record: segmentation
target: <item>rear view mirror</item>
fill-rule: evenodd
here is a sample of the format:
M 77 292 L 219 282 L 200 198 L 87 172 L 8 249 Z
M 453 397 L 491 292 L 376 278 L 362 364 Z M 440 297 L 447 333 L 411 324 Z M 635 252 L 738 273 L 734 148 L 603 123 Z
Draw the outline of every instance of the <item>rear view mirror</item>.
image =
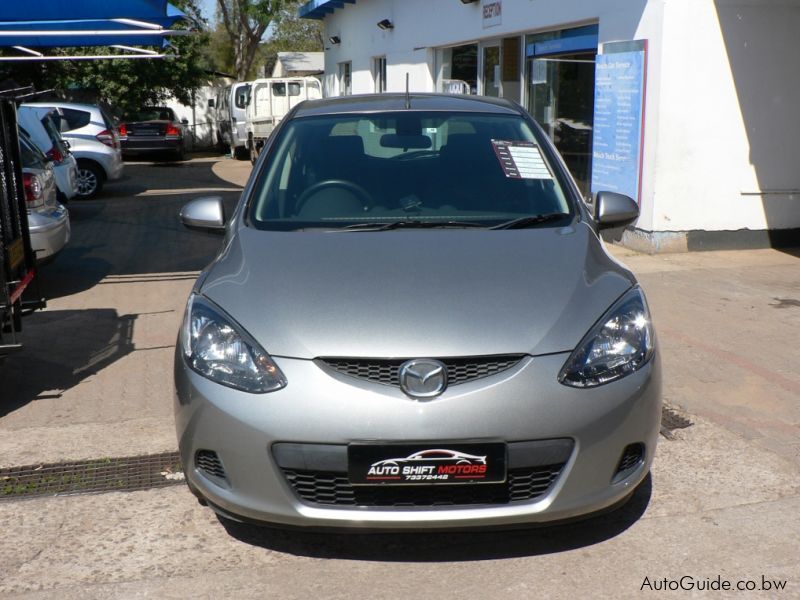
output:
M 224 208 L 221 196 L 210 196 L 195 199 L 184 205 L 180 212 L 180 219 L 183 225 L 188 228 L 197 230 L 219 232 L 224 230 L 225 221 Z
M 385 148 L 406 149 L 429 149 L 433 145 L 430 137 L 423 135 L 410 135 L 386 134 L 380 137 L 380 145 Z
M 189 124 L 189 120 L 185 118 L 184 118 L 180 121 L 182 125 L 187 125 Z
M 209 99 L 208 102 L 208 108 L 215 108 L 215 99 Z
M 629 197 L 622 194 L 607 191 L 597 192 L 595 203 L 595 220 L 600 230 L 630 225 L 638 219 L 639 215 L 639 208 L 636 202 Z

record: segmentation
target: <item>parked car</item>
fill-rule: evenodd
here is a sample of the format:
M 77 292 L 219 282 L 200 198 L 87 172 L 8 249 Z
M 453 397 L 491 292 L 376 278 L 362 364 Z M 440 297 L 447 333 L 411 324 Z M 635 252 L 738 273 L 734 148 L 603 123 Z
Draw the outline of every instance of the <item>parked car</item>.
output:
M 57 111 L 51 108 L 35 106 L 27 106 L 23 104 L 18 109 L 18 123 L 20 131 L 24 131 L 37 146 L 53 164 L 59 193 L 59 199 L 64 202 L 74 198 L 78 192 L 77 180 L 78 176 L 77 163 L 69 148 L 69 144 L 62 138 L 54 118 L 57 118 Z
M 119 126 L 119 130 L 123 155 L 130 156 L 145 154 L 159 154 L 175 160 L 185 160 L 185 140 L 187 120 L 179 120 L 172 109 L 168 107 L 149 107 L 129 114 L 125 116 Z
M 201 500 L 228 518 L 305 526 L 373 528 L 504 526 L 568 519 L 608 509 L 625 501 L 646 477 L 656 449 L 661 413 L 659 352 L 645 296 L 634 275 L 606 252 L 598 231 L 630 224 L 638 218 L 638 205 L 629 197 L 607 192 L 597 193 L 593 217 L 552 143 L 528 113 L 511 101 L 469 96 L 383 94 L 310 101 L 293 108 L 268 140 L 249 184 L 226 224 L 221 198 L 200 198 L 183 207 L 180 219 L 189 227 L 226 233 L 221 252 L 199 278 L 189 299 L 175 354 L 175 414 L 178 443 L 189 487 Z
M 57 201 L 57 190 L 55 173 L 51 163 L 26 134 L 20 133 L 20 149 L 23 168 L 23 183 L 28 214 L 28 221 L 32 248 L 39 263 L 50 261 L 63 249 L 70 239 L 70 224 L 68 210 Z
M 223 147 L 229 148 L 232 156 L 240 160 L 246 160 L 249 156 L 247 131 L 246 126 L 247 108 L 250 98 L 251 82 L 239 82 L 222 88 L 216 98 L 217 130 L 217 138 Z
M 39 102 L 25 105 L 53 108 L 58 116 L 54 117 L 62 136 L 70 145 L 70 150 L 77 160 L 78 174 L 77 180 L 78 196 L 83 199 L 88 199 L 96 196 L 101 192 L 106 182 L 121 179 L 124 169 L 119 134 L 113 118 L 101 107 L 96 105 L 61 102 Z

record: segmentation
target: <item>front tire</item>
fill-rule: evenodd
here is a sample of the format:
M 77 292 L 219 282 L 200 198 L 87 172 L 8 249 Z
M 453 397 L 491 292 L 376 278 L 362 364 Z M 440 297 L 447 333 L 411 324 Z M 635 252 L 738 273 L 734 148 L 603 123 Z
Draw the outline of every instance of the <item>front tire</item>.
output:
M 91 162 L 82 161 L 78 161 L 78 169 L 77 188 L 78 186 L 77 198 L 84 200 L 94 198 L 102 190 L 105 179 L 105 174 L 99 166 Z

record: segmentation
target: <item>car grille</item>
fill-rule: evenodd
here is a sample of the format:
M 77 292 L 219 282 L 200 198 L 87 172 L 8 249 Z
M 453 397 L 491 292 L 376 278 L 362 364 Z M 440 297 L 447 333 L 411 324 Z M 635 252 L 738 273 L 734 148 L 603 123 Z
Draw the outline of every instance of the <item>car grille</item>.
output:
M 491 356 L 438 359 L 447 367 L 448 386 L 456 385 L 472 381 L 493 375 L 511 368 L 520 362 L 525 355 L 497 355 Z M 399 367 L 410 359 L 372 359 L 350 358 L 323 358 L 319 360 L 336 371 L 353 377 L 387 385 L 399 386 Z
M 283 469 L 284 475 L 299 498 L 307 503 L 340 506 L 383 507 L 421 507 L 507 504 L 511 502 L 529 501 L 544 495 L 559 475 L 564 463 L 556 465 L 509 469 L 506 483 L 499 484 L 404 486 L 354 486 L 349 483 L 346 473 L 323 471 L 307 471 Z

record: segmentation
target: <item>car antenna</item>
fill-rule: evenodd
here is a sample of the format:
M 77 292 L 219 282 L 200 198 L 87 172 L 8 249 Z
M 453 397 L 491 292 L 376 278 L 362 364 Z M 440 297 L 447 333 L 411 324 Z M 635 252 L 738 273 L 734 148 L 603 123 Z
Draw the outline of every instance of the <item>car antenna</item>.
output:
M 409 89 L 409 73 L 406 73 L 406 89 L 405 102 L 405 106 L 406 110 L 411 109 L 411 101 Z

